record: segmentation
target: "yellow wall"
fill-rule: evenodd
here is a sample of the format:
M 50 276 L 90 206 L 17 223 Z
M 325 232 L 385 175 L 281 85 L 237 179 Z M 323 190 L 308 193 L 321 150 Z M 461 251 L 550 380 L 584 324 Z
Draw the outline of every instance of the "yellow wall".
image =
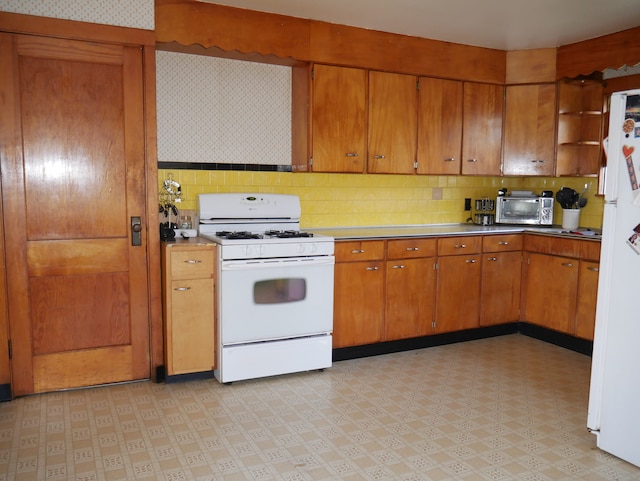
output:
M 295 194 L 300 197 L 302 206 L 301 227 L 308 228 L 347 226 L 429 224 L 466 222 L 470 213 L 464 211 L 464 198 L 495 197 L 499 188 L 504 186 L 509 189 L 548 190 L 555 192 L 564 186 L 573 188 L 580 192 L 586 183 L 591 184 L 587 193 L 589 200 L 581 215 L 580 226 L 600 228 L 602 224 L 603 203 L 601 197 L 594 197 L 597 187 L 597 179 L 588 177 L 538 178 L 481 177 L 459 176 L 430 176 L 363 174 L 336 174 L 269 172 L 251 172 L 204 170 L 159 170 L 159 184 L 170 175 L 181 184 L 183 202 L 177 205 L 184 213 L 197 211 L 197 194 L 209 192 L 245 192 Z M 561 223 L 561 210 L 556 204 L 555 223 Z

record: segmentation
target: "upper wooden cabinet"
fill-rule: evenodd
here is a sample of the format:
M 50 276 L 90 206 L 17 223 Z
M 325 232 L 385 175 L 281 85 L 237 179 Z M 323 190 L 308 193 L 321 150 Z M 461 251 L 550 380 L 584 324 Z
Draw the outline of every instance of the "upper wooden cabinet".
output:
M 463 102 L 463 83 L 459 81 L 422 77 L 419 81 L 418 124 L 417 173 L 441 175 L 446 174 L 461 174 L 461 161 Z
M 473 175 L 500 175 L 501 160 L 502 130 L 504 95 L 504 87 L 500 85 L 484 84 L 469 82 L 465 82 L 463 89 L 463 132 L 462 155 L 462 174 Z
M 601 163 L 602 118 L 604 101 L 603 90 L 603 83 L 599 80 L 583 79 L 565 79 L 558 82 L 558 141 L 556 175 L 593 175 L 598 174 Z
M 313 77 L 312 110 L 312 171 L 317 172 L 333 172 L 364 173 L 366 164 L 366 134 L 367 70 L 319 65 L 315 65 Z
M 536 84 L 534 85 L 514 85 L 506 87 L 505 119 L 503 157 L 503 175 L 552 176 L 554 172 L 556 100 L 556 84 Z
M 417 100 L 417 80 L 415 76 L 373 71 L 369 71 L 369 98 L 368 111 L 369 115 L 368 134 L 368 152 L 367 171 L 371 173 L 381 173 L 410 174 L 414 172 L 414 164 L 416 157 L 417 116 L 416 112 Z

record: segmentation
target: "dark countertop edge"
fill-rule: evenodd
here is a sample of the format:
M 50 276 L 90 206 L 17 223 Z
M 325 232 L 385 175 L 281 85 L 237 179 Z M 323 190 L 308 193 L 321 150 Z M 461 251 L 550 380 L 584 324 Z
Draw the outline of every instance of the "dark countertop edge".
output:
M 472 224 L 427 224 L 425 225 L 399 225 L 377 226 L 334 227 L 324 228 L 308 228 L 303 230 L 314 234 L 330 236 L 337 240 L 366 240 L 395 238 L 478 235 L 507 234 L 525 233 L 600 242 L 601 238 L 599 229 L 580 228 L 573 232 L 592 231 L 598 235 L 586 235 L 578 233 L 570 233 L 558 226 L 545 227 L 531 226 L 498 225 L 484 226 Z

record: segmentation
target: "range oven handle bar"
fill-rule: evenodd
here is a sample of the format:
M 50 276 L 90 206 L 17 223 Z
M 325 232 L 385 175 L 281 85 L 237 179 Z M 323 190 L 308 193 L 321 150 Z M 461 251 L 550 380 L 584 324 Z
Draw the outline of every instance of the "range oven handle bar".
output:
M 270 268 L 302 267 L 324 265 L 331 265 L 335 264 L 335 256 L 318 256 L 316 257 L 277 258 L 238 260 L 222 261 L 221 266 L 221 270 L 244 270 Z

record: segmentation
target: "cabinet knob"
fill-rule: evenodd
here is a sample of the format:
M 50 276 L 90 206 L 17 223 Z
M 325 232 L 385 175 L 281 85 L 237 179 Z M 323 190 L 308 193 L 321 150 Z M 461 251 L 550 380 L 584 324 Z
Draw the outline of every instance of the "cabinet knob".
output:
M 465 248 L 468 246 L 465 244 L 456 244 L 455 247 L 456 249 L 461 248 Z
M 467 163 L 468 162 L 474 163 L 478 161 L 477 159 L 473 158 L 471 159 L 467 159 Z
M 455 161 L 455 157 L 448 157 L 450 158 L 445 158 L 444 161 L 447 162 L 451 162 Z
M 507 241 L 501 241 L 497 244 L 502 245 L 507 245 L 510 243 Z
M 587 267 L 587 271 L 588 270 L 595 272 L 599 272 L 599 268 L 597 267 L 589 266 L 591 267 Z
M 403 269 L 406 267 L 403 265 L 394 265 L 393 264 L 392 269 Z
M 573 263 L 565 262 L 567 263 L 562 263 L 562 266 L 567 267 L 572 267 L 574 266 Z
M 539 159 L 535 159 L 530 161 L 533 163 L 545 163 L 545 160 Z
M 190 264 L 198 264 L 202 262 L 201 260 L 193 259 L 188 259 L 190 260 L 186 260 L 183 262 Z
M 468 259 L 464 262 L 472 264 L 477 262 L 476 261 L 475 259 L 474 259 Z
M 191 289 L 190 287 L 179 287 L 174 289 L 176 291 L 187 291 Z
M 407 246 L 406 251 L 419 251 L 419 248 L 417 247 L 408 247 Z
M 373 158 L 376 159 L 385 159 L 385 155 L 373 155 Z
M 346 155 L 348 157 L 357 157 L 360 155 L 356 152 L 347 152 Z
M 350 252 L 353 254 L 360 254 L 365 252 L 365 250 L 361 249 L 355 249 Z
M 379 270 L 379 268 L 375 266 L 369 266 L 371 267 L 366 267 L 365 270 L 370 271 L 375 271 Z
M 497 261 L 497 258 L 495 257 L 490 257 L 486 259 L 489 261 Z

